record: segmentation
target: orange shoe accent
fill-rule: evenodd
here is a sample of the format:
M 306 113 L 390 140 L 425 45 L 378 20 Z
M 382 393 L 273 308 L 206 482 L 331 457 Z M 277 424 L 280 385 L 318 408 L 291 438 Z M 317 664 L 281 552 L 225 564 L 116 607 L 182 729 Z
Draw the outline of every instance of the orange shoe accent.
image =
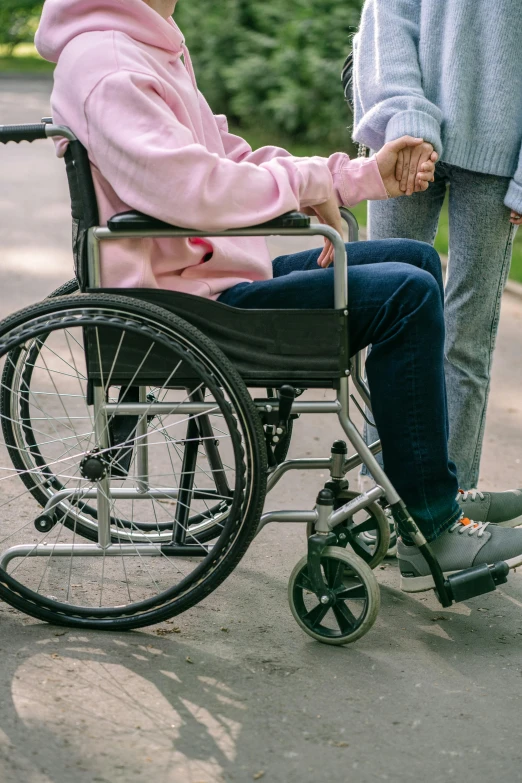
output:
M 462 525 L 467 526 L 471 524 L 471 520 L 468 518 L 464 518 L 466 517 L 462 518 L 459 521 Z

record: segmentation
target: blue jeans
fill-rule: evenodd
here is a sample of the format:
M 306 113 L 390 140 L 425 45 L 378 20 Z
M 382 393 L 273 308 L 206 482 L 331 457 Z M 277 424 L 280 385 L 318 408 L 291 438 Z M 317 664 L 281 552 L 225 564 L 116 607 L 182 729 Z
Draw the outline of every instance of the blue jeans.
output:
M 374 417 L 381 437 L 385 471 L 427 539 L 431 541 L 453 524 L 460 514 L 455 498 L 458 490 L 455 466 L 448 459 L 448 421 L 444 375 L 444 340 L 443 287 L 440 258 L 430 245 L 399 239 L 380 242 L 348 243 L 349 317 L 350 344 L 352 355 L 372 343 L 366 367 Z M 277 258 L 273 263 L 274 278 L 270 280 L 240 284 L 222 293 L 218 300 L 233 307 L 259 309 L 333 308 L 334 304 L 334 276 L 332 268 L 322 269 L 316 265 L 320 250 L 312 250 Z
M 440 162 L 436 167 L 435 182 L 424 192 L 415 194 L 411 197 L 369 203 L 369 234 L 372 241 L 398 237 L 433 243 L 446 190 L 449 185 L 449 220 L 450 242 L 449 264 L 445 297 L 445 363 L 450 431 L 449 440 L 449 455 L 456 465 L 461 488 L 466 489 L 477 487 L 490 383 L 490 372 L 499 319 L 502 292 L 508 275 L 515 227 L 509 223 L 509 209 L 503 204 L 510 178 L 472 172 Z M 376 433 L 372 430 L 365 435 L 369 443 L 377 439 Z

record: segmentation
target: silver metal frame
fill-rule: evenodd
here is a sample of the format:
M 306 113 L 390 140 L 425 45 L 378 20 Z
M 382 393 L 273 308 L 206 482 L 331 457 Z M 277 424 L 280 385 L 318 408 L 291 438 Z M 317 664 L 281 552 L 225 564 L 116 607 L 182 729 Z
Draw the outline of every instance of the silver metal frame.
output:
M 95 427 L 101 440 L 107 439 L 107 427 L 103 425 L 108 415 L 139 415 L 138 433 L 140 440 L 137 451 L 141 482 L 137 490 L 111 489 L 109 477 L 103 478 L 95 489 L 61 491 L 50 499 L 44 511 L 49 511 L 72 500 L 97 497 L 98 506 L 98 544 L 68 544 L 54 545 L 52 554 L 64 556 L 74 553 L 83 556 L 162 555 L 160 545 L 151 542 L 139 546 L 111 543 L 110 528 L 110 498 L 177 498 L 178 490 L 174 488 L 150 489 L 148 483 L 147 416 L 153 414 L 183 413 L 188 415 L 202 413 L 216 407 L 208 403 L 192 402 L 172 404 L 147 402 L 142 389 L 143 400 L 138 403 L 106 403 L 102 392 L 99 388 L 95 393 L 94 405 Z M 263 514 L 259 523 L 258 533 L 270 522 L 314 523 L 320 532 L 326 533 L 357 512 L 384 496 L 390 505 L 401 500 L 374 456 L 380 449 L 380 441 L 368 446 L 350 418 L 349 373 L 341 381 L 336 399 L 331 401 L 295 401 L 291 409 L 294 414 L 335 413 L 348 440 L 357 452 L 340 464 L 337 454 L 325 459 L 297 459 L 287 460 L 275 468 L 268 478 L 268 493 L 289 470 L 329 470 L 331 476 L 337 478 L 365 462 L 377 485 L 335 510 L 327 508 L 297 511 L 270 511 Z M 113 232 L 107 227 L 93 227 L 88 232 L 88 275 L 90 288 L 101 288 L 100 242 L 124 239 L 248 236 L 322 236 L 330 240 L 334 249 L 334 300 L 336 309 L 344 310 L 348 317 L 348 257 L 342 236 L 329 226 L 317 224 L 308 228 L 288 229 L 247 228 L 224 231 L 200 231 L 177 228 L 148 231 L 129 230 Z M 370 408 L 370 394 L 364 375 L 364 353 L 359 353 L 352 362 L 351 377 L 364 403 Z M 5 568 L 11 559 L 18 557 L 49 555 L 47 544 L 10 547 L 0 558 L 0 568 Z M 348 226 L 349 241 L 358 241 L 358 226 L 355 217 L 343 207 L 341 213 Z M 47 137 L 63 137 L 73 141 L 77 137 L 67 128 L 50 124 L 46 128 Z M 259 407 L 277 407 L 273 402 L 255 401 Z M 100 442 L 97 447 L 106 448 L 109 444 Z

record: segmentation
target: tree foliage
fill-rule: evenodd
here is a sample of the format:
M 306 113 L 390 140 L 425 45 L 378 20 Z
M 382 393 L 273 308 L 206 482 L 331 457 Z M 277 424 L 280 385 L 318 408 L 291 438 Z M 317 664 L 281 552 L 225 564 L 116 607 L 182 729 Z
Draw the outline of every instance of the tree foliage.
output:
M 348 136 L 345 130 L 351 119 L 343 97 L 340 76 L 343 61 L 351 47 L 351 38 L 359 20 L 363 0 L 221 0 L 220 4 L 212 0 L 180 0 L 176 12 L 176 19 L 184 32 L 196 65 L 199 85 L 215 111 L 227 113 L 232 120 L 246 128 L 263 128 L 268 132 L 288 136 L 303 142 L 332 146 L 346 144 Z
M 0 45 L 6 46 L 7 50 L 7 56 L 11 54 L 15 46 L 20 43 L 25 42 L 33 38 L 39 16 L 41 12 L 42 2 L 35 2 L 35 0 L 0 0 Z

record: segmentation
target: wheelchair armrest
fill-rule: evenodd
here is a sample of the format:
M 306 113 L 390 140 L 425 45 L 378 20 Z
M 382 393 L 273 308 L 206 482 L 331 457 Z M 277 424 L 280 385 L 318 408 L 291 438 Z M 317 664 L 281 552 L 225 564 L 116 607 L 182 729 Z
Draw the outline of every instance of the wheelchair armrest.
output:
M 113 216 L 108 221 L 107 225 L 111 232 L 138 231 L 170 230 L 174 229 L 185 230 L 184 228 L 174 226 L 170 224 L 136 211 L 127 211 Z M 255 229 L 264 228 L 284 229 L 293 228 L 308 228 L 310 225 L 310 217 L 300 212 L 288 212 L 281 216 L 270 221 L 250 227 Z

